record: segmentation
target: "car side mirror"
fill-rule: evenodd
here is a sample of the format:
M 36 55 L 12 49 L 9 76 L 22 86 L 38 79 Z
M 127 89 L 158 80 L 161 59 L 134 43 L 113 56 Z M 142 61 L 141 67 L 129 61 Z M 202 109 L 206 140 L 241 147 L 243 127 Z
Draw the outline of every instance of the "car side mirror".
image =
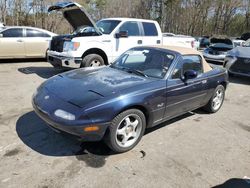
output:
M 192 70 L 189 70 L 185 71 L 181 79 L 184 81 L 191 79 L 193 79 L 197 77 L 198 75 L 196 71 Z
M 118 38 L 127 38 L 128 36 L 128 31 L 120 31 L 120 32 L 115 34 L 115 37 Z
M 0 38 L 4 37 L 2 36 L 4 35 L 0 33 Z

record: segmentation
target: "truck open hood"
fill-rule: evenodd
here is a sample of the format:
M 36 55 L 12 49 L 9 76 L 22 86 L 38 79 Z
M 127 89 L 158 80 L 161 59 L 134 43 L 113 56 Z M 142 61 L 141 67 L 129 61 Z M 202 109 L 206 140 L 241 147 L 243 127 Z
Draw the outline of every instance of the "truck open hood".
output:
M 62 12 L 64 17 L 71 25 L 75 30 L 80 27 L 86 26 L 93 27 L 97 33 L 101 34 L 101 33 L 95 23 L 90 17 L 88 13 L 86 11 L 80 4 L 72 2 L 59 2 L 54 5 L 50 7 L 49 6 L 48 12 L 56 11 L 60 11 Z

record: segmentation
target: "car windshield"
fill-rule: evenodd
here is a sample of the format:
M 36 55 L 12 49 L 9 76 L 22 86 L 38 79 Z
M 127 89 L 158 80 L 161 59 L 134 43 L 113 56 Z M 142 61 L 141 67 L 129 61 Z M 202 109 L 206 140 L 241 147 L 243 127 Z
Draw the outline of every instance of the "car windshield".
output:
M 167 52 L 159 49 L 145 48 L 136 48 L 129 50 L 123 54 L 116 60 L 115 60 L 111 66 L 113 68 L 119 69 L 130 73 L 139 75 L 140 76 L 158 78 L 164 78 L 169 69 L 170 66 L 174 59 L 174 55 Z
M 119 20 L 101 20 L 96 23 L 97 26 L 103 34 L 110 34 L 116 27 L 120 22 Z

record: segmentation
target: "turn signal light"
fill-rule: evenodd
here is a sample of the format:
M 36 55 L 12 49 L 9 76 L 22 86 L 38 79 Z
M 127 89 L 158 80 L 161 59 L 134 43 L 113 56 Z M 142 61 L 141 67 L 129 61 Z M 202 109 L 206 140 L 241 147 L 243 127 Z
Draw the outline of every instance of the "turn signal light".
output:
M 85 127 L 84 130 L 85 132 L 89 132 L 98 131 L 99 129 L 99 127 L 97 126 L 88 126 L 90 127 Z

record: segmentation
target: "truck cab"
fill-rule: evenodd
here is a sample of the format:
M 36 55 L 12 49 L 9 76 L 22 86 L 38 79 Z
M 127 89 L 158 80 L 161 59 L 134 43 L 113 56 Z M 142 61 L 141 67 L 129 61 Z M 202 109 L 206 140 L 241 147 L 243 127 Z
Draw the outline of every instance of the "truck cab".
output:
M 161 29 L 157 21 L 152 20 L 129 18 L 109 18 L 103 19 L 95 23 L 90 17 L 84 8 L 77 3 L 70 3 L 62 2 L 50 7 L 48 12 L 57 11 L 62 12 L 65 19 L 70 23 L 74 30 L 72 34 L 56 36 L 52 39 L 50 47 L 48 51 L 48 62 L 52 64 L 55 67 L 62 67 L 75 68 L 97 66 L 107 65 L 126 51 L 131 48 L 141 46 L 158 45 L 162 45 L 165 43 L 169 45 L 174 45 L 174 41 L 164 40 Z

